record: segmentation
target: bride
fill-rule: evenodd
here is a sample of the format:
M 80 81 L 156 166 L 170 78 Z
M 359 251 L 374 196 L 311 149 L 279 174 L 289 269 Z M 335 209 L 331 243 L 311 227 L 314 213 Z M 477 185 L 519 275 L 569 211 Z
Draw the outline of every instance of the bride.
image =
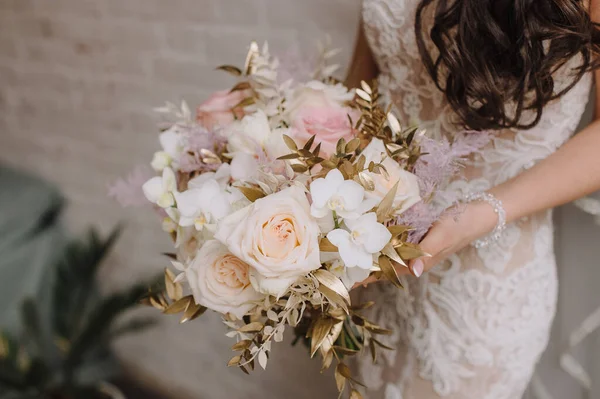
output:
M 381 91 L 406 122 L 418 122 L 430 135 L 451 137 L 454 132 L 466 129 L 492 132 L 492 140 L 465 168 L 465 180 L 449 183 L 466 198 L 459 217 L 448 217 L 434 225 L 421 245 L 432 257 L 413 262 L 408 269 L 402 269 L 405 291 L 398 291 L 386 284 L 373 284 L 365 292 L 387 303 L 373 316 L 383 325 L 393 326 L 396 332 L 388 341 L 396 350 L 385 353 L 375 366 L 364 359 L 360 366 L 363 381 L 370 387 L 369 398 L 402 399 L 521 399 L 548 339 L 558 297 L 551 209 L 600 189 L 600 121 L 596 121 L 575 137 L 571 138 L 585 108 L 600 47 L 600 29 L 591 21 L 596 12 L 600 18 L 600 1 L 571 0 L 363 0 L 363 18 L 348 82 L 351 86 L 378 76 Z

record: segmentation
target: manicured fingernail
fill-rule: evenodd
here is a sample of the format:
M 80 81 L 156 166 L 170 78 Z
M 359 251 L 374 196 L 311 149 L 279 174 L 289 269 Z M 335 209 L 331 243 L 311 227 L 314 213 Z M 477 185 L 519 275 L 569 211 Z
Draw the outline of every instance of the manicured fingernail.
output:
M 417 259 L 414 263 L 412 269 L 413 273 L 417 278 L 421 276 L 424 270 L 424 264 L 422 260 L 421 259 Z

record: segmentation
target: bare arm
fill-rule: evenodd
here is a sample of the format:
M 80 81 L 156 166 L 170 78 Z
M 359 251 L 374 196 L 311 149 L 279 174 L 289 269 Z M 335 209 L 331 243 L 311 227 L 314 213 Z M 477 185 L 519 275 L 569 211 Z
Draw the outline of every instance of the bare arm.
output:
M 379 70 L 375 62 L 373 55 L 365 37 L 364 26 L 361 18 L 352 59 L 345 82 L 348 87 L 358 87 L 362 79 L 368 82 L 376 78 L 379 73 Z

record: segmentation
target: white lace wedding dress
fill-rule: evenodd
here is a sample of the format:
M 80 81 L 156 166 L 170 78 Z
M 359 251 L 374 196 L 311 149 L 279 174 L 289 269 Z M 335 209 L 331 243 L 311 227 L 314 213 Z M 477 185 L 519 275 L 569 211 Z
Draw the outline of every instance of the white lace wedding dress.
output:
M 361 377 L 370 389 L 366 396 L 370 398 L 401 399 L 520 399 L 528 384 L 536 364 L 548 341 L 557 298 L 557 284 L 551 212 L 545 212 L 509 225 L 500 241 L 484 249 L 467 248 L 418 279 L 407 277 L 404 282 L 406 289 L 402 291 L 385 284 L 371 286 L 366 294 L 377 298 L 378 304 L 372 316 L 382 325 L 394 328 L 395 334 L 387 339 L 396 351 L 382 351 L 376 365 L 364 358 L 359 365 Z M 452 123 L 452 111 L 422 65 L 415 40 L 414 21 L 418 0 L 363 0 L 363 16 L 367 37 L 381 71 L 380 85 L 388 100 L 393 103 L 403 120 L 418 122 L 431 135 L 450 135 L 457 129 Z M 563 97 L 546 107 L 541 122 L 531 130 L 498 132 L 493 141 L 466 171 L 468 181 L 453 183 L 456 189 L 464 192 L 485 190 L 509 179 L 551 154 L 572 135 L 588 101 L 591 79 L 589 74 Z M 556 74 L 556 86 L 567 84 L 568 65 Z

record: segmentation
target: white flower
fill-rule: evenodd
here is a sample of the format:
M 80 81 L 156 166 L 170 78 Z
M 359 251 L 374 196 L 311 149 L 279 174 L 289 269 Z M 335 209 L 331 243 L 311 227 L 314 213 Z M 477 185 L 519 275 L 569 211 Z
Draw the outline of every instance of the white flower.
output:
M 358 267 L 347 267 L 343 261 L 339 258 L 339 254 L 330 252 L 323 252 L 320 259 L 324 262 L 330 262 L 329 271 L 338 277 L 346 287 L 350 291 L 355 284 L 363 281 L 370 275 L 371 271 L 370 269 L 365 269 Z M 331 260 L 327 259 L 331 258 Z
M 266 156 L 267 160 L 273 160 L 289 152 L 282 136 L 288 131 L 285 129 L 271 129 L 267 116 L 261 109 L 256 112 L 246 116 L 240 121 L 235 122 L 226 128 L 225 134 L 228 140 L 228 152 L 232 156 L 231 169 L 231 174 L 234 180 L 247 180 L 255 176 L 258 170 L 259 164 L 258 159 L 262 156 Z
M 231 174 L 233 179 L 243 181 L 249 180 L 256 176 L 259 168 L 259 164 L 256 156 L 245 152 L 237 152 L 233 157 L 231 163 Z
M 365 201 L 365 189 L 357 182 L 350 180 L 345 180 L 341 172 L 337 169 L 333 169 L 323 178 L 317 179 L 310 184 L 310 191 L 312 198 L 311 215 L 317 218 L 329 217 L 334 212 L 340 217 L 347 219 L 357 218 L 363 213 L 376 205 L 376 201 Z
M 212 231 L 216 222 L 226 216 L 230 211 L 230 206 L 229 199 L 227 194 L 215 179 L 211 179 L 194 186 L 193 181 L 190 181 L 191 188 L 184 192 L 175 194 L 177 205 L 179 212 L 179 225 L 185 227 L 194 225 L 197 230 L 202 231 L 205 227 Z
M 384 144 L 381 140 L 374 138 L 362 152 L 366 159 L 367 166 L 371 162 L 377 163 L 381 162 L 387 172 L 387 176 L 383 174 L 377 173 L 366 172 L 372 179 L 375 185 L 375 189 L 366 193 L 367 197 L 376 199 L 378 204 L 392 188 L 398 183 L 397 191 L 393 204 L 395 214 L 399 215 L 417 203 L 421 200 L 418 179 L 415 175 L 405 170 L 396 162 L 387 155 Z
M 185 274 L 196 303 L 205 306 L 210 309 L 224 314 L 229 313 L 241 318 L 256 305 L 257 301 L 265 296 L 255 291 L 250 283 L 249 274 L 249 266 L 229 252 L 226 247 L 216 240 L 209 240 L 201 247 L 192 263 L 185 270 Z
M 168 168 L 163 168 L 162 177 L 156 176 L 147 181 L 142 187 L 144 194 L 149 201 L 163 208 L 169 208 L 175 205 L 174 193 L 177 191 L 177 184 L 176 177 L 172 169 Z
M 173 125 L 172 127 L 159 135 L 159 141 L 163 150 L 155 153 L 151 165 L 156 171 L 162 171 L 163 169 L 172 165 L 174 161 L 180 157 L 183 151 L 183 137 L 178 125 Z
M 393 236 L 384 225 L 377 222 L 377 217 L 375 213 L 371 212 L 353 220 L 349 219 L 345 220 L 345 224 L 348 230 L 342 229 L 336 229 L 328 233 L 327 237 L 331 243 L 337 247 L 341 258 L 344 262 L 347 268 L 351 268 L 357 266 L 364 269 L 370 269 L 373 265 L 373 255 L 381 251 Z
M 267 155 L 275 158 L 285 154 L 287 149 L 282 137 L 284 130 L 280 129 L 271 129 L 267 115 L 261 109 L 254 113 L 246 116 L 241 120 L 233 123 L 226 129 L 225 134 L 228 140 L 228 152 L 234 154 L 241 152 L 249 154 L 256 155 L 259 151 L 264 150 Z
M 226 188 L 231 178 L 231 166 L 226 163 L 222 163 L 219 167 L 215 172 L 206 172 L 201 174 L 188 182 L 188 188 L 200 188 L 206 181 L 211 180 L 216 180 L 222 188 Z
M 215 238 L 225 244 L 232 253 L 250 265 L 252 269 L 251 280 L 259 291 L 277 296 L 282 295 L 296 279 L 320 267 L 319 246 L 318 240 L 319 228 L 317 223 L 310 215 L 310 207 L 304 191 L 296 186 L 292 186 L 281 191 L 257 200 L 252 204 L 226 217 L 218 224 Z

